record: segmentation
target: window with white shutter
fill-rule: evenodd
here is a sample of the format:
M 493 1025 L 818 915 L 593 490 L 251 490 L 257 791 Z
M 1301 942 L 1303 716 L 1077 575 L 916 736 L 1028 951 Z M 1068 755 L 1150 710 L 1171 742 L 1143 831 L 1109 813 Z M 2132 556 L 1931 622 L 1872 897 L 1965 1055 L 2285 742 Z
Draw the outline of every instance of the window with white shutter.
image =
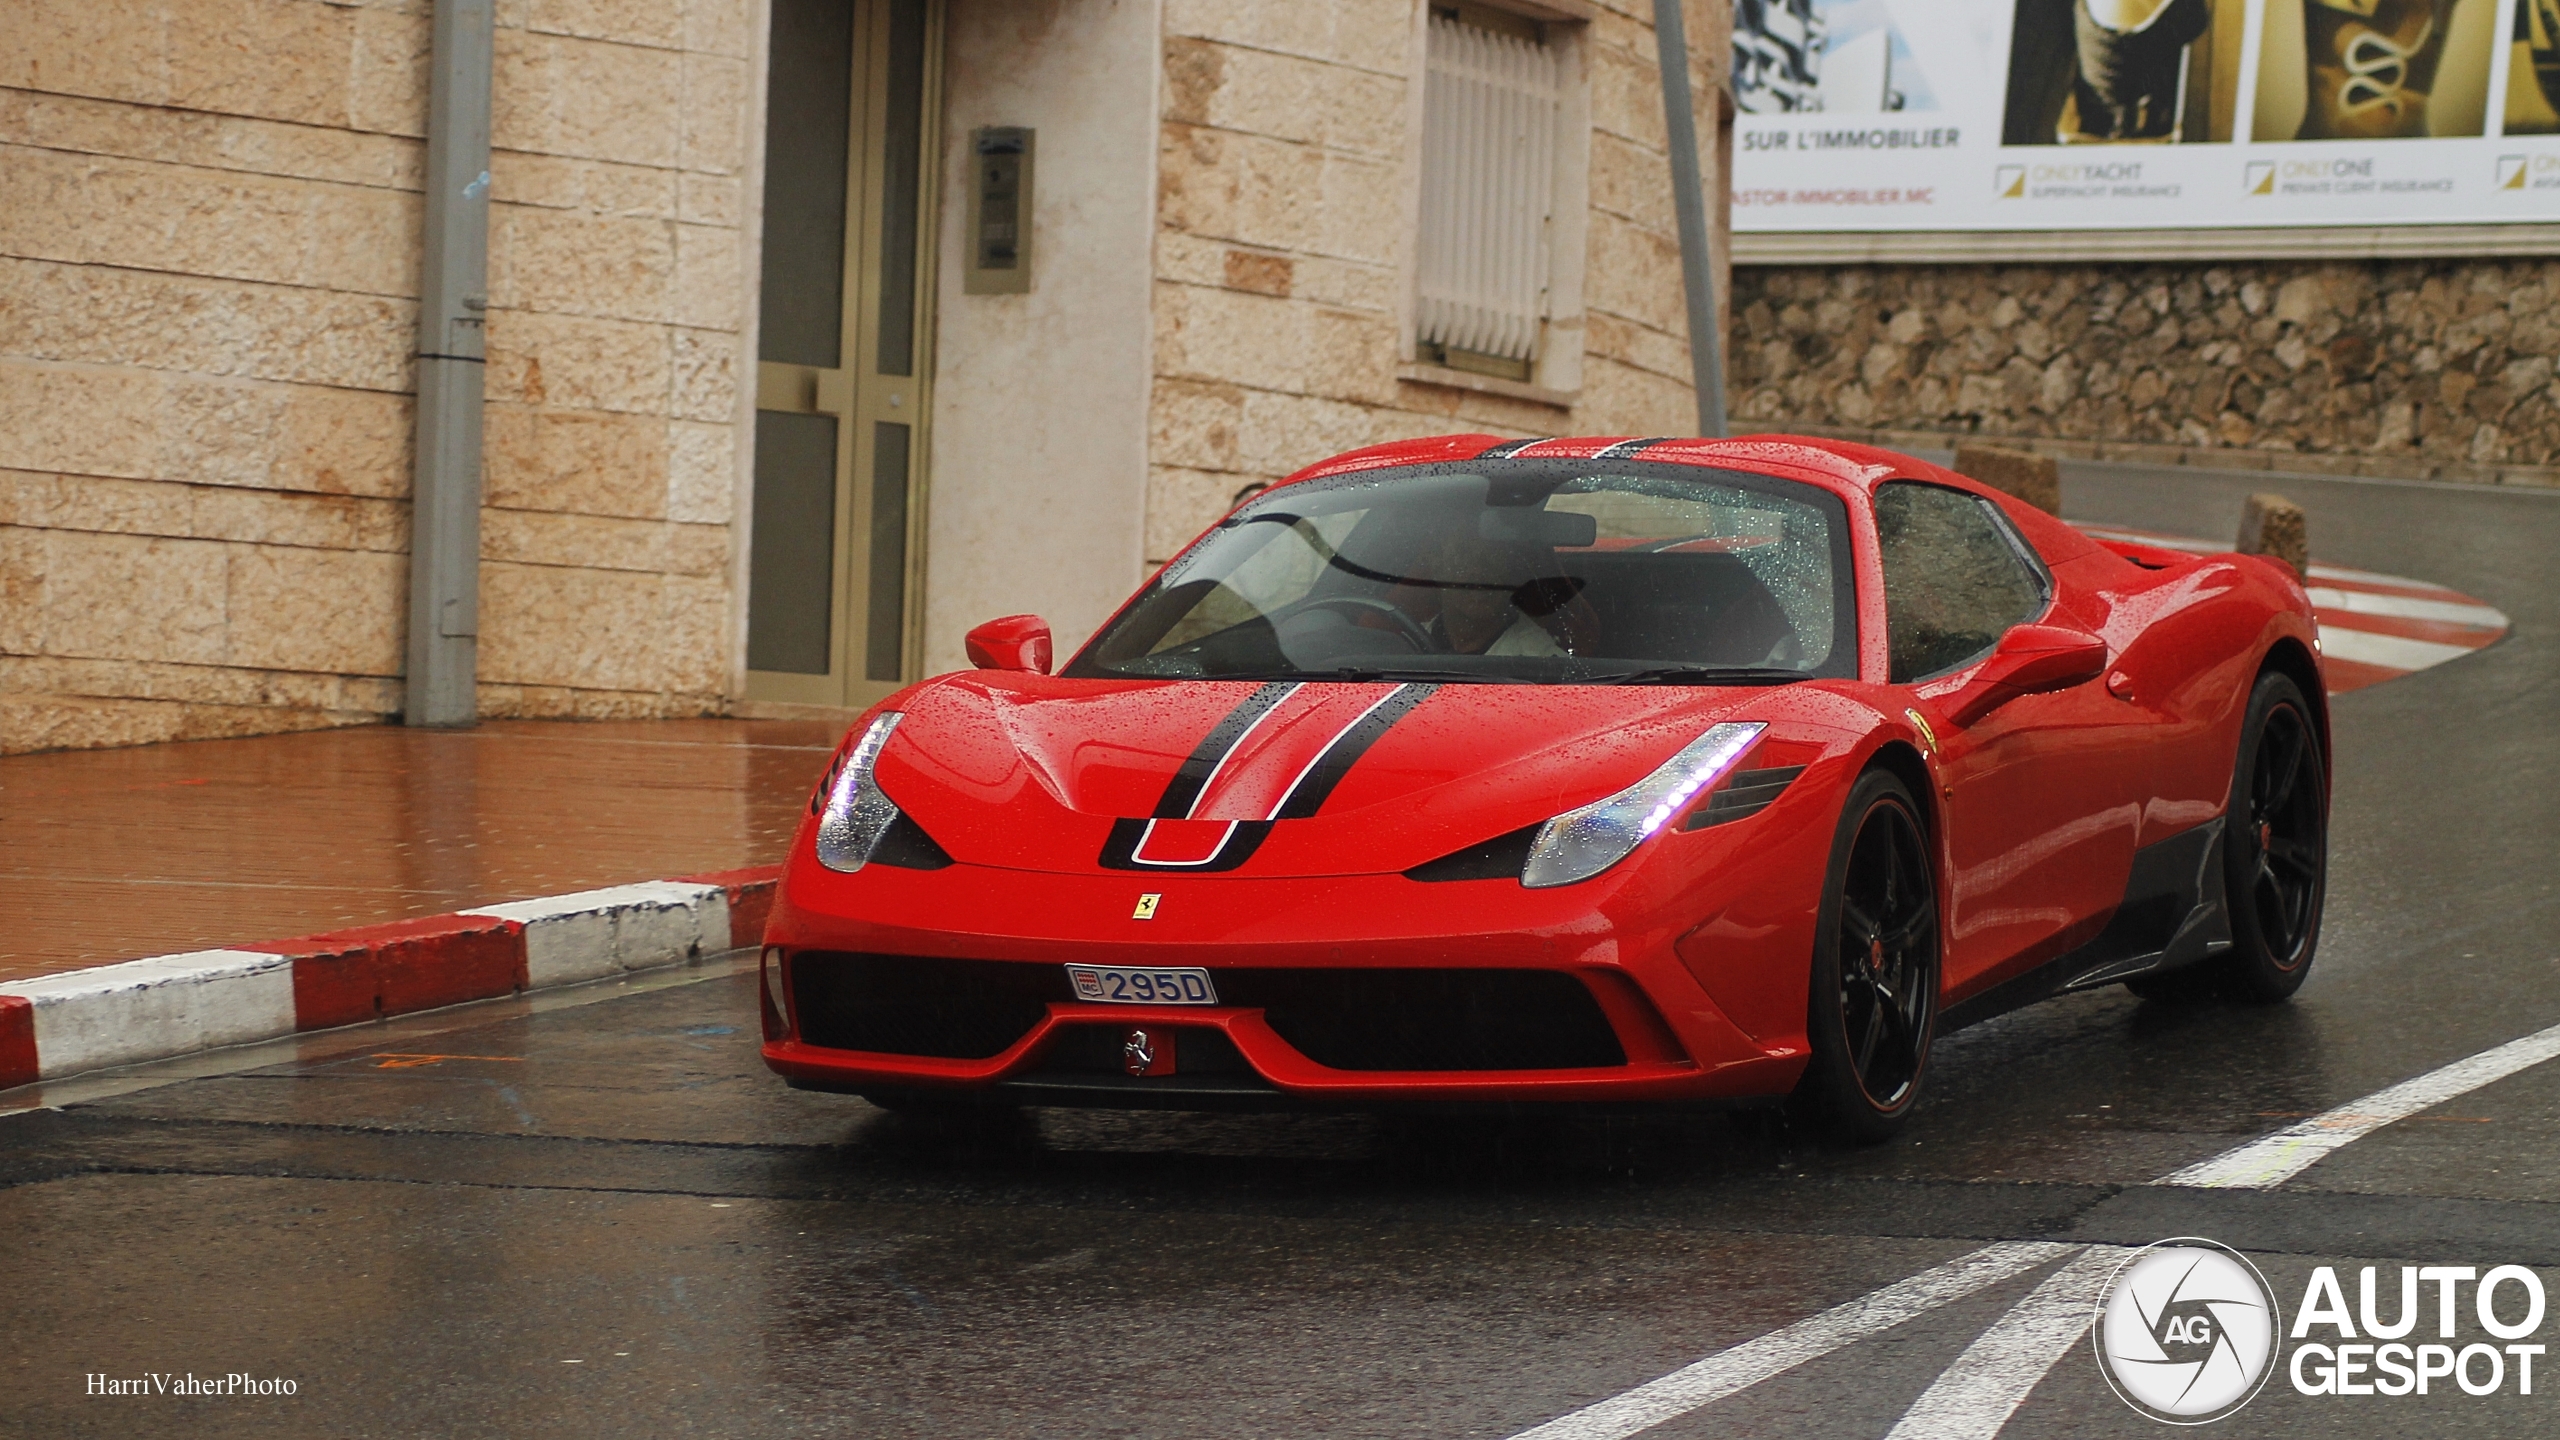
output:
M 1559 161 L 1565 147 L 1567 64 L 1539 26 L 1477 8 L 1433 6 L 1428 23 L 1416 278 L 1416 338 L 1422 359 L 1433 364 L 1525 381 L 1536 371 L 1545 324 L 1551 316 Z

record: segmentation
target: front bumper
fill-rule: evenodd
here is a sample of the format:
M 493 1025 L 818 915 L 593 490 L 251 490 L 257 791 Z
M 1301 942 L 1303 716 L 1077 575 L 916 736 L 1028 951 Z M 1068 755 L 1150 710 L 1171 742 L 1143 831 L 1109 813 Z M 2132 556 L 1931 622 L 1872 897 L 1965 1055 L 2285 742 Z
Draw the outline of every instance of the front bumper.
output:
M 927 872 L 878 866 L 838 876 L 795 854 L 766 933 L 765 1058 L 770 1068 L 802 1088 L 1069 1104 L 1196 1107 L 1367 1106 L 1422 1102 L 1699 1101 L 1785 1094 L 1803 1066 L 1801 1035 L 1760 1043 L 1729 1019 L 1674 947 L 1697 920 L 1638 880 L 1537 892 L 1504 880 L 1425 885 L 1398 875 L 1256 880 L 1208 876 L 1056 875 L 962 864 Z M 1096 1004 L 1076 999 L 1065 981 L 1066 964 L 1204 967 L 1229 1003 L 1213 1006 Z M 926 995 L 943 1025 L 845 1023 L 872 996 Z M 1170 1038 L 1171 1072 L 1129 1075 L 1117 1054 L 1131 1030 Z M 1136 918 L 1140 894 L 1157 895 L 1151 919 Z M 901 967 L 932 975 L 901 991 Z

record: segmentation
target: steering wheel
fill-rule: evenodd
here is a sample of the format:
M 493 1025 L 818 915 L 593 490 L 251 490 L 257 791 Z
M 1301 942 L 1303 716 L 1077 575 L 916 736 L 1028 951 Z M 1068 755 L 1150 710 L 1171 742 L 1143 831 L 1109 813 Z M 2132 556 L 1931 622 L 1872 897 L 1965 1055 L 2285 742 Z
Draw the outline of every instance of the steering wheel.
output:
M 1436 642 L 1426 629 L 1401 608 L 1387 600 L 1360 596 L 1343 595 L 1306 600 L 1288 607 L 1271 618 L 1275 628 L 1301 614 L 1321 610 L 1344 612 L 1355 625 L 1360 613 L 1382 614 L 1395 621 L 1394 630 L 1412 646 L 1415 653 L 1429 653 L 1437 648 Z

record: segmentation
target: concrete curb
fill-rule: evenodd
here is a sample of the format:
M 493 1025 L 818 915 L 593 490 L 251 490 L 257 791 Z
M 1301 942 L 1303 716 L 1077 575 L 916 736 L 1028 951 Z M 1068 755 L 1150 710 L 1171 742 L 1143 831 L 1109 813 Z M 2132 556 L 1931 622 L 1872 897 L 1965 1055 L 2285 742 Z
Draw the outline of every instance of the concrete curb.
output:
M 759 942 L 780 867 L 759 867 L 481 907 L 470 911 L 222 949 L 147 958 L 0 985 L 0 1089 L 82 1073 L 674 964 Z

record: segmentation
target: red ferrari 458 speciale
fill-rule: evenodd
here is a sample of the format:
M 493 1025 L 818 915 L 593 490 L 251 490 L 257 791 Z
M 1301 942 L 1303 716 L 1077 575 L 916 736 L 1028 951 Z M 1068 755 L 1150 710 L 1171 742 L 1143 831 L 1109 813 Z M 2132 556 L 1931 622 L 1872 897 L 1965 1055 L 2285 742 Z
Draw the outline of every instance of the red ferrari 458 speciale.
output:
M 2329 783 L 2326 707 L 2307 592 L 2281 561 L 2107 544 L 1937 465 L 1858 445 L 1800 438 L 1511 441 L 1475 434 L 1370 448 L 1323 462 L 1251 498 L 1168 564 L 1053 675 L 1046 625 L 1018 615 L 971 633 L 976 669 L 911 686 L 852 727 L 794 840 L 763 949 L 764 1058 L 795 1087 L 856 1092 L 895 1108 L 998 1104 L 1383 1106 L 1422 1101 L 1696 1101 L 1792 1095 L 1847 1136 L 1881 1138 L 1911 1110 L 1938 1033 L 2040 998 L 2093 986 L 2277 1000 L 2299 986 L 2319 935 Z

